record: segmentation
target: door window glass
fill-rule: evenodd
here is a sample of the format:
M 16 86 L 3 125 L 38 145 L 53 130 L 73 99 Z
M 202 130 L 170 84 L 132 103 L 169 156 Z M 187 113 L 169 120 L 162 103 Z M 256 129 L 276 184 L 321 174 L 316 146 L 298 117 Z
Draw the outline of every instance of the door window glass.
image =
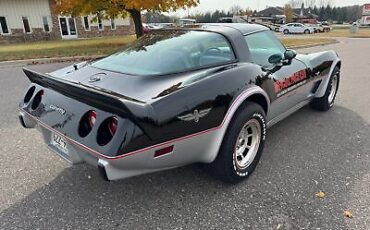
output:
M 277 54 L 279 54 L 283 56 L 286 49 L 285 48 L 279 40 L 273 35 L 271 31 L 263 31 L 265 32 L 260 32 L 252 34 L 245 36 L 245 39 L 247 43 L 250 53 L 252 57 L 252 61 L 256 64 L 260 65 L 264 67 L 269 66 L 271 65 L 268 60 L 270 56 Z

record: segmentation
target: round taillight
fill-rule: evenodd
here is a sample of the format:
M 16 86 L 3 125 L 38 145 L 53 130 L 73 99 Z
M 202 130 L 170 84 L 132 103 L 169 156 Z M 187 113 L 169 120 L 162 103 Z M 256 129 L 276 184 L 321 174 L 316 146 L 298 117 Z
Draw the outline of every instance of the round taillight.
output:
M 108 144 L 113 138 L 114 135 L 116 134 L 118 125 L 118 119 L 115 117 L 110 117 L 102 122 L 102 123 L 99 127 L 97 134 L 97 142 L 100 146 L 104 146 Z
M 36 87 L 34 86 L 32 86 L 27 92 L 24 98 L 24 102 L 26 105 L 29 101 L 30 102 L 31 99 L 35 91 Z
M 36 110 L 39 106 L 42 100 L 43 94 L 44 96 L 44 91 L 42 90 L 40 90 L 35 96 L 32 102 L 31 108 L 32 110 Z
M 95 125 L 96 123 L 97 118 L 97 114 L 95 111 L 91 110 L 91 111 L 86 112 L 82 117 L 79 124 L 79 127 L 78 131 L 80 136 L 82 137 L 86 137 L 91 131 Z

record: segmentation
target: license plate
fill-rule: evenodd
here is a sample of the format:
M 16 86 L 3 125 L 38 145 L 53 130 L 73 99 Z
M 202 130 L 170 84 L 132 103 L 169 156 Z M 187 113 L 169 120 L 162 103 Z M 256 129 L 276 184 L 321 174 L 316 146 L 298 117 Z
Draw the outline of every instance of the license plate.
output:
M 68 150 L 67 143 L 64 138 L 59 135 L 55 133 L 53 133 L 51 137 L 51 145 L 52 145 L 65 154 L 68 154 Z

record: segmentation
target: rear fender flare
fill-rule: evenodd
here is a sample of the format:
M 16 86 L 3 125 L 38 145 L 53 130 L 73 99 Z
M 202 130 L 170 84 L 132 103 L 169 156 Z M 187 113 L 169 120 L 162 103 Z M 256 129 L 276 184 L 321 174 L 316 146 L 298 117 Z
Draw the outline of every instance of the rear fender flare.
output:
M 269 97 L 265 91 L 261 88 L 257 86 L 253 86 L 248 88 L 239 94 L 233 102 L 228 111 L 225 117 L 221 127 L 217 132 L 217 133 L 214 138 L 213 143 L 214 143 L 211 148 L 209 148 L 208 154 L 205 154 L 205 159 L 203 159 L 204 164 L 205 163 L 209 163 L 213 162 L 216 158 L 227 130 L 231 122 L 239 108 L 241 108 L 246 101 L 253 96 L 258 95 L 262 95 L 265 99 L 267 103 L 266 114 L 269 110 L 270 105 L 270 101 Z

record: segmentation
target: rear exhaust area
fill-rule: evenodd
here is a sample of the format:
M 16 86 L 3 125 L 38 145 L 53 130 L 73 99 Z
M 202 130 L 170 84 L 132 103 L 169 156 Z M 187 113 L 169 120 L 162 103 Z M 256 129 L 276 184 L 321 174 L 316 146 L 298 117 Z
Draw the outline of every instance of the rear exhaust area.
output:
M 20 125 L 21 123 L 22 127 L 27 128 L 35 128 L 35 127 L 37 123 L 32 117 L 27 114 L 23 112 L 20 112 L 19 117 Z

